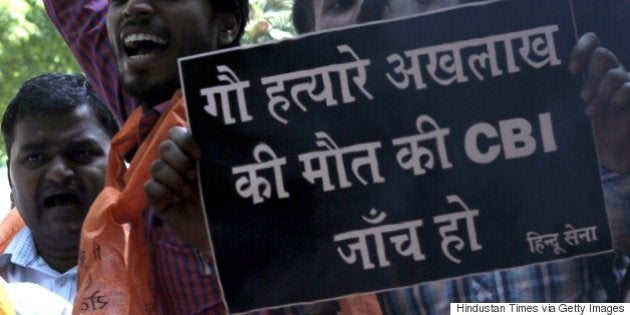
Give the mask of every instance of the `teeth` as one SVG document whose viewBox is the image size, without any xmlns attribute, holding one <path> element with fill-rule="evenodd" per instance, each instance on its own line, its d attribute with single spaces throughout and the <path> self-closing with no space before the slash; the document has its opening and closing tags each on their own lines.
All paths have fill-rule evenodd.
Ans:
<svg viewBox="0 0 630 315">
<path fill-rule="evenodd" d="M 163 39 L 153 35 L 140 33 L 142 34 L 131 34 L 128 36 L 124 38 L 124 42 L 127 46 L 133 42 L 140 41 L 151 41 L 158 44 L 165 45 L 166 45 L 166 41 Z"/>
<path fill-rule="evenodd" d="M 75 207 L 80 205 L 80 200 L 78 197 L 71 194 L 60 194 L 62 195 L 52 196 L 48 198 L 44 201 L 44 206 L 51 208 L 60 208 Z"/>
<path fill-rule="evenodd" d="M 132 60 L 139 60 L 148 58 L 154 55 L 155 54 L 141 54 L 143 55 L 138 55 L 130 56 L 129 58 Z"/>
</svg>

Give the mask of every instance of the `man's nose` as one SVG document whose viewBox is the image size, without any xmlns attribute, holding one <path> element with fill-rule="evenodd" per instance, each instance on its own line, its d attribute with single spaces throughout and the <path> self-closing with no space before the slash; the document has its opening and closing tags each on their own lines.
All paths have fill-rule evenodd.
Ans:
<svg viewBox="0 0 630 315">
<path fill-rule="evenodd" d="M 153 6 L 150 2 L 150 0 L 129 0 L 126 5 L 123 12 L 124 16 L 128 18 L 131 17 L 145 16 L 153 14 L 154 10 Z"/>
<path fill-rule="evenodd" d="M 74 170 L 71 165 L 71 162 L 62 157 L 58 156 L 50 160 L 46 173 L 46 179 L 59 183 L 64 183 L 73 178 L 74 176 Z"/>
</svg>

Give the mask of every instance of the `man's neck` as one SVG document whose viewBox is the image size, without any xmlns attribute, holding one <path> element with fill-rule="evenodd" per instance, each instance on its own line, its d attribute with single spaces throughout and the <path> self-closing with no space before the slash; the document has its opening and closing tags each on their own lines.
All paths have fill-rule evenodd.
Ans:
<svg viewBox="0 0 630 315">
<path fill-rule="evenodd" d="M 72 249 L 62 249 L 50 248 L 46 249 L 35 241 L 37 253 L 48 265 L 51 268 L 55 270 L 60 273 L 64 273 L 73 267 L 77 265 L 78 255 L 78 241 L 76 248 Z"/>
<path fill-rule="evenodd" d="M 55 255 L 48 255 L 38 250 L 39 255 L 42 257 L 49 267 L 62 274 L 69 270 L 77 265 L 78 254 L 75 250 L 75 255 L 68 255 L 70 256 L 64 255 L 63 257 L 59 257 Z"/>
<path fill-rule="evenodd" d="M 151 109 L 170 100 L 173 96 L 175 92 L 179 89 L 179 83 L 173 83 L 171 84 L 165 84 L 159 87 L 157 87 L 146 93 L 137 96 L 141 101 L 141 106 L 145 112 L 146 111 Z"/>
</svg>

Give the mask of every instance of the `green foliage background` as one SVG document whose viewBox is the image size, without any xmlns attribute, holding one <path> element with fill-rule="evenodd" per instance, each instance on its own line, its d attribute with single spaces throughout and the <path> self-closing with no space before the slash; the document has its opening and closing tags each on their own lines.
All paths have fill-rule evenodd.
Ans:
<svg viewBox="0 0 630 315">
<path fill-rule="evenodd" d="M 64 42 L 49 20 L 40 0 L 0 0 L 0 114 L 4 114 L 6 107 L 19 88 L 22 82 L 37 75 L 48 72 L 77 72 L 81 71 Z M 290 15 L 293 0 L 250 0 L 250 17 L 243 40 L 243 44 L 252 44 L 292 37 L 295 33 L 292 26 Z M 3 142 L 0 146 L 0 156 L 2 165 L 7 160 Z"/>
</svg>

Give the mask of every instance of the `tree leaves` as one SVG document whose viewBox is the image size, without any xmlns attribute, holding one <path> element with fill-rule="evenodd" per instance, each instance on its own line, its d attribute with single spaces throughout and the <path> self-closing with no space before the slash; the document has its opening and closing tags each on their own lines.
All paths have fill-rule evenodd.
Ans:
<svg viewBox="0 0 630 315">
<path fill-rule="evenodd" d="M 265 42 L 271 40 L 279 40 L 295 36 L 295 31 L 292 24 L 291 15 L 293 0 L 250 0 L 250 12 L 249 21 L 242 42 L 243 45 Z"/>
<path fill-rule="evenodd" d="M 81 72 L 65 43 L 50 22 L 42 5 L 39 0 L 24 0 L 22 1 L 8 1 L 0 4 L 0 83 L 0 112 L 3 114 L 8 104 L 24 81 L 45 72 Z M 7 160 L 3 143 L 0 150 L 3 162 Z"/>
<path fill-rule="evenodd" d="M 40 74 L 48 72 L 82 72 L 63 40 L 49 20 L 40 0 L 26 0 L 16 1 L 0 1 L 0 113 L 4 113 L 5 109 L 24 81 Z M 243 40 L 243 44 L 252 44 L 295 36 L 291 20 L 292 0 L 250 0 L 250 17 Z M 5 147 L 1 145 L 0 150 L 1 162 L 6 161 Z"/>
</svg>

